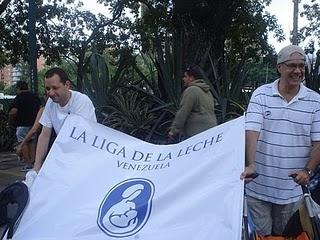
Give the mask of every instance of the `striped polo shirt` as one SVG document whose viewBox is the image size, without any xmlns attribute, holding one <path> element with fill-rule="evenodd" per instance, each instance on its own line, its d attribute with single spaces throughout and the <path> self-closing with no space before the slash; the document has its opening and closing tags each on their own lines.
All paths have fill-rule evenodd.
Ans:
<svg viewBox="0 0 320 240">
<path fill-rule="evenodd" d="M 246 130 L 251 130 L 260 132 L 256 152 L 256 171 L 260 174 L 257 178 L 251 182 L 246 187 L 246 193 L 250 196 L 266 201 L 278 204 L 286 204 L 296 202 L 302 196 L 301 187 L 294 182 L 288 175 L 295 170 L 303 169 L 308 161 L 310 156 L 312 141 L 320 141 L 320 95 L 301 84 L 298 94 L 288 103 L 280 94 L 278 90 L 279 79 L 272 83 L 261 86 L 254 91 L 249 104 L 246 115 Z"/>
</svg>

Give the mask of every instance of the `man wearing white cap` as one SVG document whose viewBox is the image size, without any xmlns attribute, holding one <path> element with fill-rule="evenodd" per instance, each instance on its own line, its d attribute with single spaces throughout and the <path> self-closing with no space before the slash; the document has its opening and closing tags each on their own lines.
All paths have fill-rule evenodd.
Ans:
<svg viewBox="0 0 320 240">
<path fill-rule="evenodd" d="M 264 236 L 271 235 L 281 235 L 292 213 L 294 204 L 300 199 L 302 193 L 300 185 L 304 185 L 308 183 L 311 175 L 320 163 L 320 95 L 302 84 L 305 72 L 305 52 L 299 47 L 292 44 L 280 50 L 277 61 L 277 69 L 281 77 L 272 83 L 263 85 L 254 91 L 249 103 L 246 116 L 246 170 L 241 174 L 241 178 L 251 182 L 246 185 L 246 192 L 249 210 L 257 227 L 258 234 Z M 259 175 L 255 180 L 249 177 L 256 171 Z"/>
</svg>

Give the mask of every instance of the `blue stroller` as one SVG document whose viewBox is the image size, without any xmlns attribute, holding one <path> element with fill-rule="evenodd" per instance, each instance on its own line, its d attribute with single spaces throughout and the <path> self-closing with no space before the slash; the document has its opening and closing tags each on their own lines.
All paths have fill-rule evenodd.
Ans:
<svg viewBox="0 0 320 240">
<path fill-rule="evenodd" d="M 283 237 L 270 236 L 266 237 L 262 237 L 257 234 L 255 230 L 255 226 L 253 222 L 250 218 L 250 215 L 247 208 L 246 196 L 244 196 L 243 226 L 243 233 L 242 240 L 293 240 L 297 239 L 312 240 L 320 240 L 320 207 L 317 201 L 316 197 L 320 195 L 320 175 L 318 172 L 319 176 L 317 184 L 315 184 L 315 180 L 312 180 L 310 186 L 310 192 L 307 186 L 301 186 L 303 194 L 298 210 L 296 211 L 290 219 L 283 233 Z"/>
</svg>

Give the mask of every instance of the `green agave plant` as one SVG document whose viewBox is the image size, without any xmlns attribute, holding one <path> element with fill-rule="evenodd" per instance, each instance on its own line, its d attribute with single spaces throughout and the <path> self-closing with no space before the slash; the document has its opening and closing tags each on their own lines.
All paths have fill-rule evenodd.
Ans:
<svg viewBox="0 0 320 240">
<path fill-rule="evenodd" d="M 247 70 L 244 63 L 231 64 L 225 63 L 225 77 L 218 76 L 218 60 L 213 59 L 209 53 L 207 56 L 209 64 L 206 66 L 205 70 L 201 69 L 202 74 L 204 79 L 210 86 L 214 97 L 216 101 L 216 113 L 219 123 L 222 123 L 240 116 L 243 115 L 251 93 L 246 91 L 244 87 L 247 85 Z"/>
<path fill-rule="evenodd" d="M 114 95 L 112 105 L 107 106 L 110 113 L 104 120 L 104 123 L 108 126 L 123 132 L 142 139 L 147 135 L 151 128 L 150 124 L 154 121 L 154 115 L 148 113 L 148 106 L 142 97 L 136 92 L 129 91 L 125 94 Z"/>
<path fill-rule="evenodd" d="M 170 35 L 165 37 L 163 42 L 156 40 L 154 46 L 156 51 L 145 54 L 134 55 L 127 51 L 121 55 L 116 69 L 114 74 L 110 74 L 110 70 L 104 55 L 92 54 L 88 59 L 86 66 L 85 89 L 88 94 L 93 100 L 100 114 L 99 121 L 108 126 L 139 138 L 149 142 L 160 144 L 166 144 L 168 129 L 178 108 L 182 91 L 181 76 L 182 78 L 182 54 L 181 45 L 178 38 L 174 35 Z M 247 83 L 247 71 L 242 63 L 230 65 L 226 63 L 225 68 L 226 73 L 224 77 L 218 77 L 217 72 L 218 60 L 212 59 L 208 53 L 204 57 L 202 66 L 199 66 L 202 72 L 204 80 L 209 84 L 216 100 L 216 113 L 221 123 L 242 115 L 249 98 L 250 92 L 243 91 Z"/>
<path fill-rule="evenodd" d="M 158 143 L 166 143 L 167 139 L 167 133 L 175 113 L 178 108 L 182 91 L 181 77 L 182 61 L 182 54 L 181 45 L 177 35 L 166 35 L 163 42 L 161 42 L 159 36 L 154 42 L 155 52 L 150 52 L 147 54 L 141 54 L 140 56 L 144 65 L 148 71 L 145 75 L 140 69 L 141 65 L 135 65 L 134 68 L 143 84 L 129 86 L 134 91 L 139 92 L 140 95 L 144 96 L 144 100 L 148 103 L 148 109 L 147 113 L 155 116 L 148 134 L 144 139 L 151 142 Z"/>
<path fill-rule="evenodd" d="M 98 119 L 99 122 L 103 122 L 104 118 L 109 114 L 107 109 L 110 104 L 112 104 L 113 96 L 118 94 L 119 89 L 125 85 L 125 78 L 123 78 L 124 72 L 127 67 L 120 64 L 116 70 L 114 76 L 111 76 L 109 69 L 108 63 L 105 56 L 97 53 L 92 53 L 86 58 L 86 62 L 84 67 L 85 71 L 84 78 L 84 91 L 91 99 L 95 105 Z"/>
</svg>

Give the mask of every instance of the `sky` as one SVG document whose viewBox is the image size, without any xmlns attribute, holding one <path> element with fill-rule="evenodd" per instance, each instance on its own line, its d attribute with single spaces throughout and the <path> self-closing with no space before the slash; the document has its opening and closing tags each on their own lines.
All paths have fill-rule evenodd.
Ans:
<svg viewBox="0 0 320 240">
<path fill-rule="evenodd" d="M 282 48 L 290 44 L 290 31 L 292 31 L 293 27 L 293 11 L 294 5 L 292 0 L 272 0 L 271 4 L 266 8 L 267 11 L 274 15 L 278 18 L 278 22 L 281 26 L 286 36 L 286 40 L 280 43 L 275 39 L 272 36 L 272 34 L 269 34 L 269 36 L 268 40 L 275 48 L 277 52 Z M 308 21 L 304 18 L 300 17 L 300 15 L 299 14 L 298 23 L 298 28 L 302 28 L 302 27 L 307 25 Z M 303 4 L 310 3 L 310 0 L 301 0 L 301 2 L 299 5 L 299 11 L 300 13 L 303 9 Z M 308 40 L 304 42 L 299 44 L 300 46 L 304 48 L 307 44 Z"/>
<path fill-rule="evenodd" d="M 267 11 L 274 15 L 278 18 L 278 22 L 281 26 L 285 34 L 286 40 L 280 43 L 274 38 L 273 38 L 271 32 L 269 35 L 268 40 L 275 48 L 277 52 L 283 47 L 290 44 L 290 32 L 293 28 L 293 1 L 291 0 L 273 0 L 270 5 L 266 8 Z M 299 19 L 298 21 L 298 27 L 299 25 Z"/>
<path fill-rule="evenodd" d="M 273 37 L 271 33 L 269 35 L 268 41 L 274 46 L 277 52 L 282 48 L 290 44 L 290 32 L 293 28 L 293 0 L 272 0 L 271 4 L 266 8 L 266 12 L 267 11 L 274 15 L 278 18 L 278 22 L 281 26 L 285 34 L 286 39 L 280 43 Z M 84 4 L 85 9 L 96 13 L 100 12 L 103 7 L 101 7 L 101 4 L 96 4 L 96 0 L 82 0 Z M 299 15 L 298 24 L 299 29 L 307 24 L 307 20 L 302 18 Z M 301 2 L 299 5 L 299 11 L 302 11 L 304 3 L 310 3 L 310 0 L 301 0 Z M 305 48 L 306 43 L 301 43 L 300 46 Z"/>
</svg>

